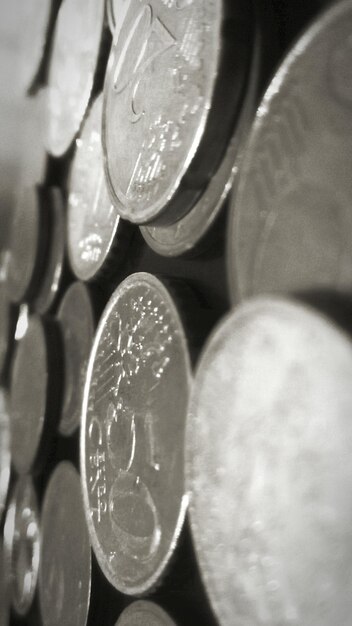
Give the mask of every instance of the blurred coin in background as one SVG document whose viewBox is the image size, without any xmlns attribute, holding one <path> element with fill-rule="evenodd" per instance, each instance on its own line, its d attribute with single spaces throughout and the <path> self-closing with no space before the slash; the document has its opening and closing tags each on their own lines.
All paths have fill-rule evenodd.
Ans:
<svg viewBox="0 0 352 626">
<path fill-rule="evenodd" d="M 153 602 L 140 600 L 135 602 L 134 602 L 125 609 L 118 620 L 115 626 L 175 626 L 175 624 L 163 609 Z"/>
</svg>

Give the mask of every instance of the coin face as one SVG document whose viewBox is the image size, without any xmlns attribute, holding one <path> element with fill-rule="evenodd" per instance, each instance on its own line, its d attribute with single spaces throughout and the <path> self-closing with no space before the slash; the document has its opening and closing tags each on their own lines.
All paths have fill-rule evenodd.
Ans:
<svg viewBox="0 0 352 626">
<path fill-rule="evenodd" d="M 46 142 L 48 151 L 54 156 L 61 156 L 66 152 L 79 129 L 87 107 L 91 93 L 99 55 L 104 23 L 105 0 L 63 0 L 58 15 L 54 36 L 49 74 L 47 96 L 47 109 L 48 107 Z"/>
<path fill-rule="evenodd" d="M 349 623 L 352 607 L 350 591 L 352 579 L 351 559 L 352 467 L 352 389 L 350 383 L 352 371 L 352 346 L 350 338 L 313 310 L 283 299 L 258 298 L 244 304 L 228 316 L 211 338 L 200 361 L 191 398 L 186 435 L 186 470 L 188 487 L 191 493 L 190 519 L 202 575 L 215 612 L 221 624 L 265 624 L 324 626 Z"/>
<path fill-rule="evenodd" d="M 188 499 L 184 495 L 183 452 L 184 426 L 190 383 L 190 363 L 184 331 L 174 303 L 167 290 L 159 280 L 145 272 L 129 276 L 114 292 L 101 318 L 89 362 L 84 396 L 81 435 L 81 470 L 86 514 L 92 544 L 99 563 L 108 580 L 119 590 L 128 594 L 145 593 L 159 580 L 175 548 L 182 526 Z"/>
<path fill-rule="evenodd" d="M 31 607 L 36 589 L 40 556 L 40 534 L 38 520 L 38 509 L 37 500 L 33 485 L 29 476 L 25 476 L 18 479 L 6 516 L 4 530 L 4 545 L 5 557 L 7 564 L 6 568 L 9 574 L 9 583 L 12 606 L 19 615 L 25 615 Z"/>
<path fill-rule="evenodd" d="M 26 2 L 18 4 L 18 10 L 16 15 L 18 22 L 18 31 L 19 35 L 18 40 L 19 50 L 18 73 L 16 77 L 24 90 L 28 90 L 31 86 L 38 70 L 43 56 L 51 13 L 53 4 L 45 0 L 27 0 Z"/>
<path fill-rule="evenodd" d="M 104 174 L 101 138 L 102 108 L 102 95 L 95 100 L 85 123 L 80 136 L 76 143 L 76 151 L 70 175 L 68 206 L 68 252 L 71 266 L 76 276 L 82 280 L 88 280 L 95 276 L 102 266 L 108 256 L 115 238 L 119 237 L 121 226 L 121 221 L 117 210 L 111 202 Z"/>
<path fill-rule="evenodd" d="M 175 624 L 163 609 L 154 603 L 149 601 L 135 601 L 125 609 L 118 620 L 115 626 L 175 626 Z"/>
<path fill-rule="evenodd" d="M 80 425 L 82 406 L 82 400 L 88 360 L 93 341 L 95 324 L 91 297 L 87 287 L 83 283 L 75 282 L 67 290 L 61 303 L 58 313 L 58 318 L 61 324 L 64 341 L 64 366 L 65 378 L 63 407 L 59 427 L 61 434 L 70 436 Z"/>
<path fill-rule="evenodd" d="M 349 238 L 352 226 L 351 200 L 352 196 L 352 180 L 347 164 L 352 158 L 352 146 L 349 139 L 352 129 L 351 103 L 347 77 L 351 72 L 352 50 L 350 33 L 352 21 L 352 6 L 350 2 L 337 3 L 306 32 L 282 64 L 259 107 L 244 160 L 238 192 L 232 197 L 232 223 L 229 232 L 228 249 L 230 281 L 234 299 L 261 292 L 284 292 L 315 288 L 351 288 L 352 253 Z"/>
<path fill-rule="evenodd" d="M 10 478 L 11 461 L 10 444 L 10 422 L 8 408 L 8 399 L 3 389 L 0 389 L 0 521 L 5 508 Z"/>
<path fill-rule="evenodd" d="M 61 462 L 56 468 L 50 479 L 45 495 L 41 517 L 41 538 L 42 544 L 39 577 L 39 592 L 41 612 L 44 626 L 86 626 L 89 607 L 91 583 L 91 555 L 89 537 L 85 519 L 82 499 L 80 478 L 73 465 L 68 462 Z"/>
<path fill-rule="evenodd" d="M 104 91 L 103 143 L 106 173 L 112 197 L 122 216 L 133 222 L 146 223 L 158 218 L 177 190 L 201 142 L 211 103 L 218 67 L 222 13 L 222 2 L 201 0 L 157 0 L 145 1 L 116 2 L 116 15 L 120 7 L 125 15 L 119 34 L 114 40 L 109 63 Z M 186 209 L 179 207 L 172 215 L 168 222 L 175 222 Z"/>
</svg>

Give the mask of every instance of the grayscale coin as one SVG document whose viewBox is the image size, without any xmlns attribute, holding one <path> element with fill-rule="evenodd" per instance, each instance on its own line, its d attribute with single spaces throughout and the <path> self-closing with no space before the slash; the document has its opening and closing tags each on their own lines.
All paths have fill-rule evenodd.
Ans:
<svg viewBox="0 0 352 626">
<path fill-rule="evenodd" d="M 44 626 L 85 626 L 87 622 L 90 601 L 91 581 L 91 551 L 83 506 L 80 477 L 72 464 L 66 461 L 60 463 L 53 472 L 47 487 L 41 514 L 41 558 L 39 572 L 39 593 L 41 613 Z"/>
<path fill-rule="evenodd" d="M 276 624 L 282 626 L 349 626 L 352 613 L 352 522 L 352 341 L 326 318 L 303 305 L 277 298 L 247 300 L 224 320 L 209 340 L 200 361 L 191 397 L 186 434 L 186 464 L 187 486 L 190 493 L 190 520 L 202 576 L 216 615 L 222 625 L 245 624 Z"/>
<path fill-rule="evenodd" d="M 131 595 L 147 592 L 158 583 L 174 551 L 182 528 L 187 505 L 184 489 L 184 431 L 191 377 L 190 359 L 185 335 L 177 309 L 168 291 L 158 279 L 147 273 L 138 273 L 130 276 L 115 290 L 100 320 L 89 362 L 84 396 L 81 435 L 81 469 L 86 516 L 93 548 L 101 568 L 108 579 L 118 590 Z"/>
<path fill-rule="evenodd" d="M 121 235 L 121 219 L 116 208 L 112 204 L 105 179 L 101 141 L 102 105 L 102 95 L 95 100 L 79 137 L 76 142 L 76 150 L 70 175 L 69 188 L 67 227 L 68 252 L 71 266 L 74 273 L 80 280 L 88 280 L 94 277 L 104 264 L 112 248 L 119 248 Z"/>
<path fill-rule="evenodd" d="M 38 507 L 36 494 L 30 476 L 24 476 L 17 480 L 5 520 L 4 533 L 4 547 L 5 565 L 8 576 L 8 581 L 12 606 L 19 615 L 27 614 L 32 604 L 37 584 L 40 556 L 40 535 L 38 517 Z"/>
<path fill-rule="evenodd" d="M 63 0 L 58 14 L 51 55 L 47 92 L 47 120 L 46 143 L 48 151 L 54 156 L 61 156 L 67 151 L 79 130 L 91 95 L 96 70 L 101 46 L 104 25 L 105 5 L 104 0 Z"/>
<path fill-rule="evenodd" d="M 133 603 L 126 608 L 121 615 L 116 624 L 116 626 L 175 626 L 174 622 L 163 609 L 153 602 L 140 600 Z"/>
<path fill-rule="evenodd" d="M 95 323 L 92 298 L 88 289 L 83 283 L 75 282 L 67 290 L 59 307 L 58 318 L 61 324 L 64 342 L 64 376 L 65 380 L 63 397 L 62 412 L 59 427 L 61 434 L 69 436 L 79 427 L 81 419 L 83 391 L 86 375 L 88 360 L 94 337 Z"/>
<path fill-rule="evenodd" d="M 10 440 L 10 421 L 8 407 L 8 399 L 5 391 L 0 388 L 0 521 L 5 508 L 10 479 L 11 463 Z"/>
<path fill-rule="evenodd" d="M 352 25 L 352 4 L 350 0 L 333 4 L 300 39 L 284 61 L 268 89 L 258 110 L 245 155 L 238 192 L 232 198 L 232 222 L 229 230 L 228 249 L 229 277 L 234 300 L 258 293 L 271 292 L 287 292 L 315 288 L 351 288 L 352 250 L 350 243 L 352 228 L 352 178 L 347 164 L 352 160 L 352 102 L 350 74 L 352 63 L 351 29 Z"/>
<path fill-rule="evenodd" d="M 233 3 L 202 0 L 142 0 L 115 2 L 116 16 L 120 10 L 124 17 L 118 36 L 115 32 L 104 89 L 103 128 L 102 135 L 105 169 L 112 198 L 122 217 L 139 224 L 154 222 L 166 224 L 174 223 L 190 210 L 216 170 L 225 152 L 237 115 L 238 106 L 241 101 L 250 55 L 250 31 L 251 9 L 249 3 L 238 0 Z"/>
<path fill-rule="evenodd" d="M 53 3 L 46 0 L 28 0 L 19 3 L 16 15 L 18 23 L 18 69 L 16 77 L 23 90 L 26 91 L 30 88 L 37 73 L 43 57 L 46 42 Z"/>
</svg>

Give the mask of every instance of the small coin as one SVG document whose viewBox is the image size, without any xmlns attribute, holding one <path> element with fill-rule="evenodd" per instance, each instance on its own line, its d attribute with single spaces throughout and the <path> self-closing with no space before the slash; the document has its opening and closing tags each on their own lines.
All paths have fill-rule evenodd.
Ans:
<svg viewBox="0 0 352 626">
<path fill-rule="evenodd" d="M 71 266 L 76 276 L 82 280 L 88 280 L 94 277 L 104 264 L 114 243 L 114 249 L 122 248 L 123 226 L 117 210 L 113 205 L 110 199 L 104 173 L 101 140 L 102 106 L 102 96 L 98 96 L 90 111 L 79 138 L 76 142 L 76 151 L 71 171 L 69 186 L 68 211 L 68 252 Z"/>
<path fill-rule="evenodd" d="M 19 477 L 15 487 L 14 492 L 6 516 L 4 530 L 4 548 L 6 563 L 6 570 L 9 575 L 9 584 L 12 606 L 19 615 L 25 615 L 29 610 L 32 604 L 37 584 L 40 555 L 40 535 L 38 519 L 38 506 L 35 492 L 30 476 Z"/>
<path fill-rule="evenodd" d="M 31 87 L 37 73 L 43 57 L 48 32 L 49 22 L 54 3 L 43 0 L 26 0 L 26 2 L 17 3 L 18 37 L 18 72 L 16 77 L 23 91 L 27 91 Z"/>
<path fill-rule="evenodd" d="M 83 283 L 75 282 L 69 287 L 64 296 L 58 311 L 58 318 L 61 324 L 64 342 L 64 355 L 65 379 L 62 412 L 59 427 L 61 434 L 69 436 L 80 426 L 83 392 L 89 355 L 93 343 L 95 324 L 93 305 L 89 290 Z"/>
<path fill-rule="evenodd" d="M 10 478 L 11 464 L 10 441 L 10 422 L 8 408 L 8 400 L 5 391 L 0 388 L 0 521 L 5 508 L 9 484 Z"/>
<path fill-rule="evenodd" d="M 174 622 L 163 609 L 153 602 L 140 600 L 133 603 L 126 608 L 121 615 L 116 624 L 116 626 L 175 626 Z"/>
<path fill-rule="evenodd" d="M 106 577 L 119 590 L 128 594 L 139 594 L 148 591 L 159 581 L 176 546 L 182 527 L 187 504 L 184 488 L 184 455 L 183 451 L 184 427 L 191 377 L 190 362 L 185 335 L 176 307 L 168 291 L 158 279 L 146 273 L 130 275 L 113 293 L 99 324 L 89 362 L 82 412 L 81 445 L 81 468 L 86 516 L 92 544 L 99 563 Z"/>
<path fill-rule="evenodd" d="M 186 467 L 187 485 L 190 492 L 190 518 L 196 550 L 204 581 L 215 612 L 222 625 L 245 624 L 278 624 L 282 626 L 348 624 L 352 613 L 351 585 L 352 581 L 351 528 L 352 496 L 352 387 L 352 344 L 350 338 L 320 314 L 297 303 L 270 297 L 250 300 L 230 314 L 211 337 L 201 358 L 191 396 L 186 435 Z"/>
<path fill-rule="evenodd" d="M 219 0 L 210 3 L 205 0 L 152 0 L 151 2 L 132 0 L 115 3 L 117 16 L 119 9 L 125 17 L 117 37 L 115 32 L 104 89 L 103 129 L 102 136 L 107 178 L 112 198 L 122 217 L 139 224 L 154 222 L 168 224 L 176 222 L 190 210 L 221 161 L 237 115 L 250 53 L 249 39 L 242 34 L 250 29 L 250 4 L 238 0 L 231 4 Z M 234 57 L 237 62 L 234 80 Z"/>
<path fill-rule="evenodd" d="M 39 591 L 41 614 L 44 626 L 86 626 L 90 602 L 91 580 L 91 554 L 88 531 L 86 524 L 83 506 L 80 477 L 72 464 L 68 462 L 61 462 L 56 468 L 51 477 L 46 490 L 41 516 L 41 559 L 39 571 Z"/>
<path fill-rule="evenodd" d="M 351 30 L 352 22 L 352 3 L 348 1 L 334 4 L 302 37 L 284 61 L 268 89 L 257 114 L 244 159 L 238 191 L 232 199 L 232 218 L 228 242 L 228 255 L 230 282 L 234 300 L 251 294 L 267 292 L 286 292 L 315 288 L 351 288 L 352 256 L 350 241 L 352 225 L 352 178 L 347 164 L 352 160 L 352 101 L 349 90 L 352 62 Z"/>
<path fill-rule="evenodd" d="M 63 0 L 58 15 L 54 36 L 49 73 L 47 93 L 47 106 L 48 110 L 47 121 L 46 143 L 48 151 L 54 156 L 61 156 L 67 151 L 79 129 L 85 113 L 91 94 L 101 46 L 104 25 L 105 5 L 104 0 Z"/>
</svg>

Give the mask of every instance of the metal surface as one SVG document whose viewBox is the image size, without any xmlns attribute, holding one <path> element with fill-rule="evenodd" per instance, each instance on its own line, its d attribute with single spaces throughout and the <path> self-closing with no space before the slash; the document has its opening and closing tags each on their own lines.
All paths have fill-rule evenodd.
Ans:
<svg viewBox="0 0 352 626">
<path fill-rule="evenodd" d="M 19 55 L 18 66 L 18 74 L 17 79 L 23 90 L 27 91 L 31 86 L 39 68 L 43 55 L 46 42 L 49 23 L 52 7 L 52 3 L 47 0 L 26 0 L 26 2 L 17 3 L 17 9 L 18 31 L 19 35 L 18 40 Z"/>
<path fill-rule="evenodd" d="M 76 152 L 72 166 L 69 185 L 68 212 L 68 251 L 71 267 L 77 277 L 82 280 L 88 280 L 94 277 L 104 264 L 111 250 L 114 240 L 118 248 L 121 228 L 121 219 L 117 210 L 111 202 L 105 179 L 101 141 L 102 105 L 102 95 L 95 100 L 80 135 L 76 142 Z"/>
<path fill-rule="evenodd" d="M 9 484 L 10 479 L 11 463 L 10 440 L 10 421 L 8 409 L 8 399 L 5 391 L 0 388 L 0 521 L 5 508 Z"/>
<path fill-rule="evenodd" d="M 75 282 L 67 290 L 60 305 L 58 313 L 58 318 L 61 324 L 64 341 L 64 396 L 59 429 L 62 434 L 67 436 L 72 434 L 80 425 L 82 406 L 83 391 L 86 375 L 88 360 L 93 341 L 95 324 L 92 299 L 88 289 L 85 285 L 79 282 Z"/>
<path fill-rule="evenodd" d="M 86 626 L 89 608 L 91 584 L 91 553 L 88 532 L 85 519 L 82 499 L 80 478 L 73 465 L 67 462 L 61 462 L 53 472 L 46 490 L 41 517 L 41 538 L 42 544 L 39 574 L 39 596 L 43 626 Z"/>
<path fill-rule="evenodd" d="M 154 603 L 149 601 L 144 601 L 140 600 L 133 603 L 126 608 L 121 615 L 116 624 L 116 626 L 175 626 L 175 624 L 163 609 Z"/>
<path fill-rule="evenodd" d="M 199 365 L 191 398 L 186 433 L 186 465 L 187 485 L 190 492 L 190 519 L 201 572 L 216 615 L 223 626 L 237 624 L 276 624 L 282 626 L 349 626 L 351 617 L 352 546 L 352 420 L 352 345 L 351 340 L 326 319 L 307 307 L 286 300 L 263 298 L 246 302 L 224 320 L 208 342 Z"/>
<path fill-rule="evenodd" d="M 33 485 L 29 476 L 18 478 L 6 516 L 4 530 L 4 553 L 6 565 L 6 571 L 9 576 L 8 581 L 12 605 L 18 615 L 25 615 L 29 610 L 32 604 L 37 584 L 40 555 L 40 535 L 38 521 L 38 509 L 37 500 Z"/>
<path fill-rule="evenodd" d="M 101 318 L 90 358 L 84 396 L 81 435 L 81 469 L 86 516 L 92 544 L 99 563 L 106 577 L 119 590 L 128 594 L 139 594 L 148 591 L 159 581 L 174 550 L 182 528 L 187 502 L 184 492 L 184 457 L 183 446 L 186 411 L 191 378 L 190 363 L 185 335 L 176 307 L 167 290 L 159 280 L 145 272 L 132 275 L 122 282 L 113 294 Z"/>
<path fill-rule="evenodd" d="M 60 156 L 66 152 L 78 132 L 90 98 L 97 66 L 102 38 L 104 22 L 105 0 L 63 0 L 58 15 L 51 56 L 47 93 L 47 106 L 48 110 L 47 121 L 46 143 L 48 151 L 54 156 Z"/>
<path fill-rule="evenodd" d="M 269 87 L 258 111 L 244 160 L 238 192 L 232 199 L 232 220 L 229 231 L 228 250 L 230 284 L 234 300 L 259 292 L 284 292 L 314 288 L 351 288 L 352 256 L 350 241 L 352 222 L 352 178 L 347 164 L 351 161 L 352 101 L 350 74 L 352 63 L 351 31 L 352 23 L 352 2 L 336 3 L 305 33 L 284 61 Z"/>
<path fill-rule="evenodd" d="M 249 55 L 249 46 L 243 35 L 250 12 L 248 3 L 196 0 L 153 0 L 149 3 L 131 0 L 127 7 L 126 2 L 118 3 L 125 15 L 119 35 L 115 37 L 109 61 L 104 91 L 103 128 L 102 135 L 105 169 L 112 198 L 121 215 L 131 221 L 141 224 L 157 221 L 169 224 L 175 222 L 190 210 L 217 167 L 225 151 L 229 134 L 232 130 L 247 68 L 241 57 Z M 241 58 L 240 67 L 234 68 L 233 58 Z M 227 37 L 225 25 L 230 23 L 231 36 Z"/>
</svg>

